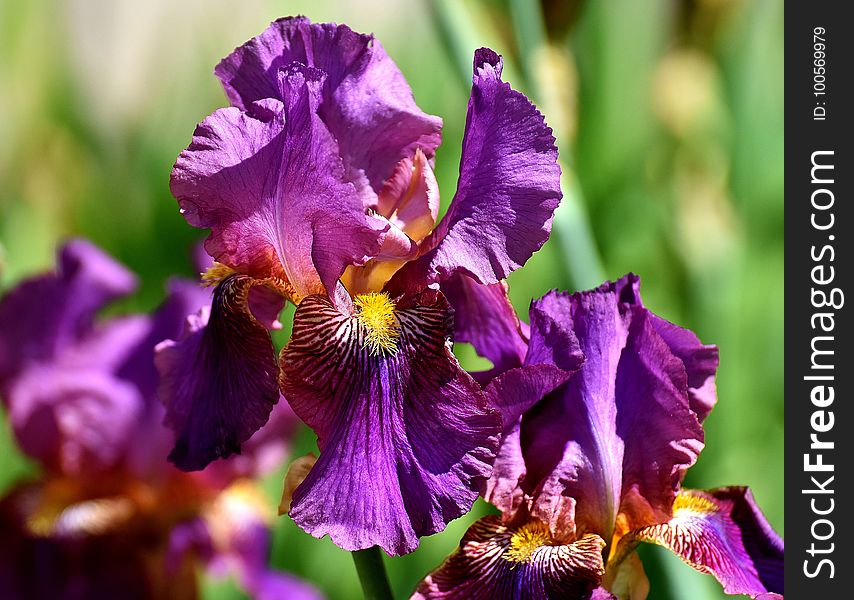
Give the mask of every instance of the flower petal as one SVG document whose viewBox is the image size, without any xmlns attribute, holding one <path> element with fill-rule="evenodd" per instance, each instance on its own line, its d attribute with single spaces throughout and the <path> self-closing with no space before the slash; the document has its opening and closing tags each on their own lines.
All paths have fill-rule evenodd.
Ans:
<svg viewBox="0 0 854 600">
<path fill-rule="evenodd" d="M 717 401 L 715 377 L 719 362 L 718 346 L 704 345 L 692 331 L 680 327 L 650 313 L 652 323 L 656 331 L 668 345 L 673 354 L 683 361 L 687 373 L 691 408 L 697 415 L 701 424 L 711 411 Z M 640 278 L 636 275 L 630 274 L 616 282 L 617 292 L 624 303 L 643 305 L 639 290 Z"/>
<path fill-rule="evenodd" d="M 136 287 L 136 277 L 98 248 L 86 240 L 76 239 L 65 243 L 58 252 L 56 273 L 34 277 L 21 283 L 0 301 L 0 391 L 20 370 L 33 361 L 52 361 L 66 346 L 73 345 L 92 331 L 94 319 L 98 311 L 114 300 L 131 293 Z"/>
<path fill-rule="evenodd" d="M 398 162 L 391 176 L 386 181 L 378 196 L 376 209 L 378 213 L 389 219 L 411 239 L 418 243 L 433 230 L 438 214 L 440 203 L 438 184 L 432 169 L 421 148 L 418 148 L 412 158 L 407 157 Z"/>
<path fill-rule="evenodd" d="M 278 75 L 282 101 L 270 100 L 250 106 L 247 114 L 235 108 L 219 109 L 197 128 L 192 143 L 179 157 L 172 172 L 171 187 L 189 224 L 212 230 L 205 247 L 215 259 L 235 269 L 260 278 L 279 277 L 289 282 L 298 298 L 315 293 L 331 292 L 347 265 L 363 263 L 378 252 L 387 223 L 367 217 L 352 185 L 343 181 L 344 173 L 336 142 L 314 112 L 319 104 L 323 73 L 302 65 L 292 64 Z"/>
<path fill-rule="evenodd" d="M 347 171 L 355 173 L 351 178 L 355 183 L 360 176 L 366 178 L 374 193 L 378 192 L 399 161 L 414 155 L 418 147 L 431 159 L 440 142 L 441 119 L 425 114 L 416 105 L 410 89 L 398 68 L 373 36 L 355 33 L 345 25 L 313 24 L 304 17 L 278 19 L 264 32 L 237 49 L 217 66 L 215 72 L 222 82 L 228 97 L 235 106 L 246 109 L 254 102 L 266 98 L 279 98 L 276 77 L 277 71 L 295 61 L 320 69 L 327 74 L 320 106 L 320 116 L 339 143 Z"/>
<path fill-rule="evenodd" d="M 324 296 L 307 297 L 297 308 L 291 340 L 281 355 L 283 393 L 295 411 L 317 433 L 320 456 L 303 483 L 294 492 L 290 515 L 299 526 L 317 538 L 327 534 L 341 547 L 352 551 L 379 544 L 388 554 L 403 554 L 416 549 L 419 537 L 442 531 L 448 522 L 470 510 L 480 484 L 488 475 L 501 428 L 500 415 L 488 406 L 479 386 L 461 369 L 449 350 L 450 320 L 447 302 L 439 292 L 429 291 L 398 300 L 394 315 L 400 330 L 395 350 L 375 353 L 366 345 L 367 328 L 357 317 L 340 313 Z"/>
<path fill-rule="evenodd" d="M 454 310 L 455 325 L 454 336 L 456 342 L 471 343 L 479 355 L 489 359 L 495 368 L 483 376 L 486 380 L 511 368 L 521 366 L 527 352 L 527 336 L 523 331 L 523 326 L 509 300 L 506 282 L 500 282 L 490 285 L 483 285 L 464 275 L 460 274 L 451 277 L 442 283 L 441 289 Z"/>
<path fill-rule="evenodd" d="M 571 598 L 580 600 L 607 598 L 594 590 L 601 580 L 604 573 L 601 553 L 605 543 L 595 535 L 586 536 L 580 540 L 564 545 L 543 545 L 532 551 L 527 562 L 516 562 L 509 559 L 507 553 L 516 530 L 504 526 L 497 517 L 488 516 L 472 525 L 461 540 L 459 549 L 436 570 L 426 577 L 418 587 L 412 599 L 506 600 Z"/>
<path fill-rule="evenodd" d="M 496 283 L 524 264 L 548 239 L 553 214 L 562 196 L 559 183 L 560 175 L 554 138 L 543 117 L 529 100 L 500 79 L 502 67 L 501 58 L 491 50 L 481 49 L 475 53 L 472 95 L 469 102 L 457 192 L 444 218 L 424 244 L 425 254 L 399 271 L 392 283 L 391 289 L 412 291 L 462 272 L 485 284 Z"/>
<path fill-rule="evenodd" d="M 502 413 L 504 431 L 492 474 L 486 485 L 484 498 L 501 510 L 507 520 L 512 518 L 522 502 L 523 496 L 520 484 L 527 473 L 521 443 L 521 417 L 531 406 L 563 384 L 582 367 L 583 357 L 578 341 L 572 329 L 572 321 L 569 315 L 552 306 L 555 302 L 560 303 L 559 297 L 553 292 L 532 303 L 530 311 L 530 342 L 524 366 L 508 370 L 491 381 L 485 389 L 486 396 Z"/>
<path fill-rule="evenodd" d="M 521 441 L 527 467 L 526 490 L 535 497 L 532 513 L 555 527 L 572 526 L 567 514 L 575 510 L 575 522 L 581 531 L 594 531 L 610 540 L 619 513 L 636 526 L 666 519 L 685 469 L 693 463 L 702 447 L 703 433 L 695 414 L 690 410 L 685 367 L 655 330 L 649 313 L 641 306 L 628 304 L 619 292 L 620 283 L 608 283 L 595 290 L 574 295 L 554 294 L 548 310 L 570 316 L 585 359 L 584 366 L 565 386 L 534 407 L 523 418 Z"/>
<path fill-rule="evenodd" d="M 260 282 L 245 276 L 233 275 L 223 280 L 215 290 L 209 318 L 205 315 L 191 323 L 187 336 L 179 342 L 168 340 L 158 345 L 156 360 L 161 377 L 159 395 L 167 410 L 165 424 L 176 432 L 176 443 L 168 459 L 183 470 L 200 470 L 212 461 L 239 452 L 241 444 L 266 422 L 279 397 L 277 386 L 278 369 L 269 333 L 248 311 L 247 300 L 249 289 Z"/>
<path fill-rule="evenodd" d="M 661 545 L 673 551 L 685 562 L 699 571 L 713 574 L 723 586 L 726 593 L 755 596 L 768 592 L 783 594 L 783 570 L 784 548 L 783 541 L 774 531 L 757 506 L 749 489 L 742 487 L 728 487 L 707 491 L 684 490 L 678 496 L 673 508 L 673 518 L 667 523 L 645 527 L 630 534 L 631 541 L 644 541 Z"/>
</svg>

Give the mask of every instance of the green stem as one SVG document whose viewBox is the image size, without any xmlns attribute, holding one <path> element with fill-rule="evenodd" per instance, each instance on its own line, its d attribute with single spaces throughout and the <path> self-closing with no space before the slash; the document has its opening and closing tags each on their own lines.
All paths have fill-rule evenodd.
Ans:
<svg viewBox="0 0 854 600">
<path fill-rule="evenodd" d="M 386 573 L 381 551 L 377 545 L 367 549 L 351 552 L 362 588 L 365 600 L 393 600 L 393 594 Z"/>
</svg>

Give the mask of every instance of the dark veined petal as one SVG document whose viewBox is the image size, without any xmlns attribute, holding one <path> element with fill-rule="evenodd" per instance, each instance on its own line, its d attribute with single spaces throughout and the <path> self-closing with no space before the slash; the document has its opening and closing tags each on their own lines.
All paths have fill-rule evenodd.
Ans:
<svg viewBox="0 0 854 600">
<path fill-rule="evenodd" d="M 464 273 L 485 284 L 496 283 L 524 264 L 548 239 L 553 214 L 562 196 L 559 183 L 560 174 L 554 137 L 542 116 L 528 99 L 500 79 L 502 67 L 501 58 L 491 50 L 481 49 L 475 52 L 473 86 L 468 108 L 457 192 L 445 216 L 424 244 L 425 254 L 399 271 L 391 283 L 391 290 L 418 290 L 430 283 L 443 280 L 458 272 Z"/>
<path fill-rule="evenodd" d="M 168 340 L 158 345 L 156 360 L 161 377 L 159 395 L 167 410 L 165 422 L 176 434 L 175 446 L 168 459 L 183 470 L 199 470 L 214 460 L 239 452 L 241 444 L 266 422 L 279 397 L 277 384 L 278 366 L 269 333 L 248 310 L 247 299 L 250 288 L 263 282 L 241 275 L 231 275 L 223 280 L 215 289 L 209 317 L 203 313 L 191 321 L 186 337 L 178 342 Z"/>
<path fill-rule="evenodd" d="M 335 140 L 316 114 L 324 76 L 320 71 L 295 63 L 276 74 L 282 100 L 265 100 L 249 107 L 249 113 L 232 108 L 218 110 L 197 127 L 192 144 L 179 156 L 171 176 L 171 189 L 190 225 L 212 229 L 205 248 L 217 261 L 258 278 L 278 277 L 289 281 L 298 299 L 308 294 L 331 292 L 348 264 L 361 264 L 378 253 L 387 223 L 367 217 L 352 185 L 344 181 L 344 170 Z"/>
<path fill-rule="evenodd" d="M 488 373 L 488 379 L 509 369 L 521 366 L 527 352 L 527 336 L 524 332 L 522 324 L 509 300 L 506 283 L 500 282 L 489 285 L 484 285 L 465 275 L 459 274 L 449 278 L 441 284 L 441 289 L 454 310 L 455 325 L 454 330 L 455 341 L 471 343 L 479 355 L 488 359 L 494 364 L 494 369 Z"/>
<path fill-rule="evenodd" d="M 744 487 L 728 487 L 708 491 L 684 490 L 678 495 L 673 507 L 673 518 L 667 523 L 645 527 L 631 533 L 625 543 L 640 541 L 658 544 L 670 549 L 691 566 L 699 571 L 715 575 L 727 594 L 744 594 L 759 598 L 767 592 L 783 595 L 784 580 L 783 575 L 784 545 L 756 504 L 750 491 Z"/>
<path fill-rule="evenodd" d="M 573 520 L 565 515 L 574 511 L 574 522 L 584 531 L 595 531 L 609 540 L 619 514 L 637 525 L 666 520 L 684 471 L 694 462 L 702 447 L 703 431 L 689 404 L 687 377 L 683 363 L 673 353 L 656 332 L 647 309 L 624 302 L 617 283 L 608 283 L 595 290 L 574 295 L 557 294 L 552 297 L 549 310 L 570 316 L 585 359 L 584 367 L 564 386 L 531 409 L 523 419 L 521 440 L 527 467 L 525 488 L 535 499 L 533 513 L 553 526 L 571 526 Z"/>
<path fill-rule="evenodd" d="M 547 527 L 539 523 L 530 523 L 518 528 L 505 527 L 497 517 L 489 516 L 478 521 L 466 532 L 457 551 L 449 557 L 441 566 L 422 581 L 413 597 L 419 600 L 437 599 L 456 600 L 525 600 L 570 599 L 586 600 L 609 598 L 600 591 L 594 592 L 604 573 L 602 554 L 604 541 L 596 535 L 589 535 L 571 543 L 559 544 L 549 540 Z"/>
<path fill-rule="evenodd" d="M 304 17 L 277 19 L 265 32 L 238 48 L 218 65 L 215 72 L 222 82 L 228 97 L 235 106 L 246 109 L 254 102 L 266 98 L 280 98 L 276 78 L 278 71 L 295 61 L 320 69 L 327 74 L 319 110 L 319 114 L 340 145 L 342 157 L 353 182 L 365 177 L 374 193 L 378 192 L 399 161 L 413 156 L 419 147 L 431 160 L 440 142 L 441 119 L 422 112 L 416 105 L 410 89 L 398 68 L 373 36 L 356 33 L 346 26 L 333 24 L 312 24 Z"/>
<path fill-rule="evenodd" d="M 443 530 L 447 523 L 469 511 L 490 469 L 501 428 L 500 415 L 488 406 L 480 387 L 463 371 L 449 350 L 450 318 L 447 302 L 440 293 L 432 290 L 396 301 L 387 344 L 379 348 L 369 342 L 375 333 L 365 312 L 348 315 L 340 313 L 324 296 L 307 297 L 297 308 L 291 340 L 281 354 L 282 391 L 297 414 L 317 433 L 320 456 L 305 479 L 294 491 L 290 514 L 297 524 L 316 538 L 328 534 L 342 549 L 355 550 L 378 545 L 390 554 L 403 554 L 416 549 L 419 537 Z"/>
</svg>

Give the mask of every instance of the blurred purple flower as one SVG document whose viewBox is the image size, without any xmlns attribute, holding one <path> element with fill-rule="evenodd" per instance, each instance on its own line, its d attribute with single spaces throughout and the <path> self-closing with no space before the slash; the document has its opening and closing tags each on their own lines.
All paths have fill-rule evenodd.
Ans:
<svg viewBox="0 0 854 600">
<path fill-rule="evenodd" d="M 718 364 L 717 347 L 703 345 L 693 333 L 659 318 L 642 305 L 637 276 L 630 275 L 595 290 L 572 295 L 553 291 L 531 305 L 530 345 L 522 363 L 492 378 L 485 392 L 503 411 L 504 431 L 493 474 L 484 489 L 484 498 L 500 509 L 502 516 L 481 518 L 465 535 L 458 550 L 420 584 L 416 598 L 646 598 L 649 586 L 634 548 L 642 541 L 668 547 L 695 569 L 714 575 L 729 594 L 783 593 L 783 542 L 760 512 L 748 488 L 729 487 L 706 491 L 681 489 L 682 478 L 703 447 L 702 422 L 716 402 L 714 379 Z M 509 336 L 507 353 L 518 346 Z"/>
<path fill-rule="evenodd" d="M 172 280 L 169 296 L 154 314 L 97 319 L 98 312 L 109 303 L 132 292 L 137 282 L 132 274 L 87 241 L 73 239 L 59 250 L 57 271 L 24 281 L 0 300 L 0 393 L 19 447 L 43 468 L 40 478 L 19 485 L 0 501 L 0 597 L 142 598 L 195 596 L 194 556 L 202 557 L 207 565 L 228 563 L 248 591 L 257 597 L 272 597 L 268 591 L 283 585 L 294 591 L 291 597 L 318 598 L 308 586 L 266 568 L 272 514 L 261 494 L 248 479 L 280 463 L 287 451 L 287 438 L 298 420 L 283 402 L 273 414 L 268 425 L 250 440 L 243 455 L 200 473 L 185 474 L 165 461 L 172 435 L 162 424 L 164 409 L 155 397 L 157 374 L 154 364 L 154 344 L 167 337 L 174 337 L 183 329 L 186 316 L 209 304 L 209 293 L 193 281 Z"/>
<path fill-rule="evenodd" d="M 441 531 L 448 522 L 469 510 L 490 470 L 501 427 L 500 417 L 450 351 L 453 310 L 440 290 L 466 284 L 477 294 L 507 304 L 501 280 L 525 262 L 548 239 L 553 213 L 561 197 L 556 149 L 551 131 L 530 101 L 501 80 L 502 59 L 488 48 L 476 51 L 457 193 L 437 227 L 439 197 L 431 162 L 440 140 L 441 120 L 420 111 L 403 76 L 376 39 L 341 26 L 296 18 L 279 20 L 223 60 L 215 70 L 233 106 L 216 111 L 198 126 L 190 146 L 178 157 L 170 185 L 189 224 L 212 229 L 205 248 L 218 263 L 207 277 L 218 283 L 209 320 L 184 341 L 164 345 L 158 363 L 164 376 L 163 399 L 177 437 L 170 459 L 183 470 L 197 469 L 234 452 L 262 423 L 282 392 L 297 414 L 317 432 L 321 455 L 293 496 L 289 515 L 306 531 L 351 551 L 377 545 L 394 555 L 415 550 L 419 537 Z M 291 340 L 277 362 L 268 332 L 286 298 L 297 305 Z M 462 339 L 476 334 L 476 312 L 465 302 L 455 307 Z"/>
</svg>

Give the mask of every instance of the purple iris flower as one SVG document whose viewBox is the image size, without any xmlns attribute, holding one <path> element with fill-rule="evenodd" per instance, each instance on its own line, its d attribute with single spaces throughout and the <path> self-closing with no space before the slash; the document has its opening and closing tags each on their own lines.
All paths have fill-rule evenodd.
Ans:
<svg viewBox="0 0 854 600">
<path fill-rule="evenodd" d="M 196 593 L 196 564 L 235 573 L 247 591 L 258 598 L 319 598 L 307 584 L 267 568 L 272 518 L 266 500 L 250 478 L 276 467 L 286 456 L 288 435 L 298 421 L 284 402 L 271 416 L 269 424 L 247 443 L 243 455 L 192 475 L 175 469 L 166 460 L 173 435 L 162 423 L 165 411 L 156 398 L 157 372 L 154 363 L 154 344 L 167 337 L 177 337 L 184 328 L 185 316 L 209 304 L 209 292 L 192 281 L 172 280 L 168 297 L 154 314 L 98 319 L 101 308 L 133 291 L 137 281 L 129 271 L 87 241 L 73 239 L 59 250 L 57 271 L 26 280 L 0 300 L 0 393 L 18 446 L 42 468 L 38 478 L 21 483 L 0 500 L 0 596 L 7 598 L 193 598 Z"/>
<path fill-rule="evenodd" d="M 173 169 L 171 187 L 189 224 L 212 230 L 204 246 L 218 264 L 207 276 L 217 284 L 208 327 L 167 349 L 158 361 L 167 382 L 162 394 L 177 441 L 169 458 L 182 469 L 194 470 L 234 452 L 263 422 L 282 392 L 296 414 L 317 432 L 320 457 L 293 494 L 289 515 L 316 538 L 327 534 L 348 551 L 378 545 L 392 555 L 414 551 L 419 537 L 441 531 L 449 521 L 468 511 L 490 471 L 501 430 L 501 417 L 450 351 L 452 332 L 464 340 L 477 317 L 467 313 L 468 304 L 453 307 L 460 327 L 453 327 L 451 301 L 442 293 L 465 280 L 477 295 L 506 294 L 500 282 L 545 243 L 560 196 L 557 152 L 551 131 L 530 101 L 501 80 L 502 58 L 487 48 L 476 52 L 457 192 L 444 218 L 436 225 L 440 199 L 431 164 L 440 141 L 441 120 L 420 111 L 402 74 L 375 38 L 335 24 L 312 24 L 305 18 L 281 19 L 223 60 L 215 70 L 232 104 L 204 120 Z M 277 360 L 268 333 L 285 299 L 297 305 L 290 342 Z"/>
<path fill-rule="evenodd" d="M 685 470 L 694 464 L 703 446 L 702 422 L 717 401 L 714 380 L 718 364 L 718 348 L 702 344 L 693 333 L 663 320 L 642 306 L 637 276 L 630 275 L 591 291 L 571 295 L 553 291 L 531 305 L 528 352 L 516 355 L 517 365 L 492 378 L 486 392 L 502 408 L 504 431 L 493 474 L 484 489 L 484 497 L 502 512 L 478 521 L 465 535 L 458 550 L 420 584 L 415 598 L 579 598 L 643 600 L 650 588 L 635 550 L 640 541 L 666 546 L 693 568 L 716 577 L 727 593 L 767 599 L 783 597 L 783 543 L 758 508 L 747 487 L 727 487 L 705 491 L 681 489 Z M 493 322 L 513 329 L 513 321 L 492 310 Z M 508 354 L 515 353 L 523 332 L 508 337 Z"/>
</svg>

